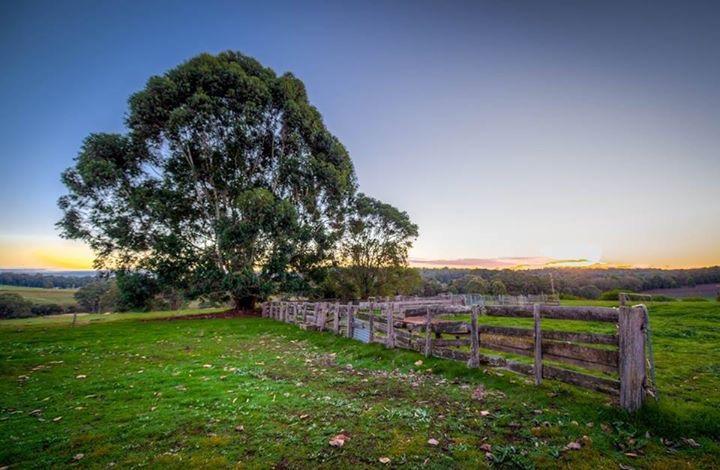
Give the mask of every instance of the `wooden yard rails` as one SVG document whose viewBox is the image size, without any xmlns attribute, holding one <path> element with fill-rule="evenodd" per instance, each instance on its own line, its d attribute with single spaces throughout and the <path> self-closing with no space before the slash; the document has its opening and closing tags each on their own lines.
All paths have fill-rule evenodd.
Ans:
<svg viewBox="0 0 720 470">
<path fill-rule="evenodd" d="M 411 349 L 426 355 L 467 362 L 468 367 L 494 366 L 531 376 L 537 386 L 545 379 L 556 380 L 618 397 L 620 406 L 632 412 L 641 407 L 646 394 L 645 330 L 647 317 L 643 306 L 611 308 L 607 307 L 571 307 L 552 305 L 506 305 L 468 306 L 435 300 L 423 303 L 418 299 L 412 303 L 380 301 L 354 303 L 324 302 L 266 302 L 263 306 L 263 316 L 297 324 L 302 327 L 329 331 L 368 343 L 379 343 L 391 348 Z M 599 322 L 616 325 L 614 333 L 569 332 L 543 328 L 543 320 Z M 478 321 L 483 317 L 528 318 L 533 328 L 487 325 Z M 486 350 L 532 358 L 529 363 L 480 352 Z M 470 314 L 470 322 L 441 318 L 441 315 Z"/>
</svg>

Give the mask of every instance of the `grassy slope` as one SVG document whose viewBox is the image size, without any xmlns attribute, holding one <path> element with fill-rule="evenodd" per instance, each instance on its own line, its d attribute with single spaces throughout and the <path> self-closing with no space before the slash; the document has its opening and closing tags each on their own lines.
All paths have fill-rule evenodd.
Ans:
<svg viewBox="0 0 720 470">
<path fill-rule="evenodd" d="M 460 363 L 431 359 L 416 367 L 417 354 L 371 346 L 262 319 L 195 320 L 171 322 L 140 322 L 147 314 L 83 315 L 80 326 L 72 329 L 60 318 L 0 321 L 0 446 L 0 464 L 40 467 L 70 465 L 75 454 L 84 454 L 79 466 L 132 465 L 226 467 L 242 461 L 250 467 L 279 465 L 335 468 L 378 465 L 379 457 L 390 457 L 391 463 L 436 468 L 471 466 L 488 462 L 479 446 L 489 442 L 496 459 L 504 464 L 548 467 L 617 468 L 617 461 L 636 467 L 718 467 L 720 460 L 716 429 L 698 417 L 678 417 L 671 406 L 650 407 L 637 417 L 628 417 L 607 404 L 605 397 L 553 383 L 533 388 L 526 380 L 508 372 L 469 370 Z M 720 318 L 717 305 L 678 305 L 652 309 L 659 369 L 670 405 L 682 398 L 710 413 L 717 400 L 718 377 L 705 371 L 708 364 L 717 364 L 718 326 Z M 703 446 L 696 449 L 684 444 L 670 454 L 658 437 L 692 437 Z M 351 437 L 342 449 L 330 448 L 328 440 L 343 430 Z M 482 402 L 471 399 L 472 390 L 482 382 L 489 393 Z M 564 445 L 586 436 L 582 450 L 562 452 Z M 624 455 L 642 444 L 638 459 Z M 426 443 L 431 436 L 441 442 L 436 448 Z"/>
<path fill-rule="evenodd" d="M 14 286 L 0 285 L 0 293 L 8 292 L 15 293 L 36 304 L 44 304 L 55 303 L 64 306 L 75 305 L 76 303 L 74 296 L 76 289 L 50 289 L 26 287 Z"/>
</svg>

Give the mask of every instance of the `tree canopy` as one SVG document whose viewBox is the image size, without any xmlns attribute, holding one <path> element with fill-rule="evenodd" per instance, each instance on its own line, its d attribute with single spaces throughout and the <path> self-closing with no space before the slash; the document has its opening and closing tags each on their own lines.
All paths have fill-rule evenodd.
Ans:
<svg viewBox="0 0 720 470">
<path fill-rule="evenodd" d="M 61 177 L 70 192 L 58 202 L 65 215 L 58 224 L 64 237 L 84 240 L 96 251 L 96 267 L 153 272 L 163 284 L 188 289 L 194 295 L 227 291 L 239 306 L 247 306 L 291 280 L 303 279 L 326 261 L 341 234 L 348 204 L 355 191 L 356 183 L 352 162 L 344 146 L 326 129 L 320 114 L 310 103 L 303 83 L 289 73 L 280 76 L 251 58 L 232 51 L 216 55 L 202 54 L 160 76 L 150 78 L 145 88 L 130 97 L 126 134 L 90 134 L 74 163 Z"/>
<path fill-rule="evenodd" d="M 396 281 L 408 278 L 407 274 L 397 269 L 406 267 L 409 249 L 418 235 L 418 228 L 410 219 L 407 213 L 392 206 L 360 193 L 354 200 L 346 234 L 341 245 L 341 262 L 352 269 L 347 271 L 351 279 L 351 283 L 356 286 L 357 294 L 362 298 L 377 294 L 382 294 L 385 290 L 380 288 L 381 283 L 391 285 Z"/>
</svg>

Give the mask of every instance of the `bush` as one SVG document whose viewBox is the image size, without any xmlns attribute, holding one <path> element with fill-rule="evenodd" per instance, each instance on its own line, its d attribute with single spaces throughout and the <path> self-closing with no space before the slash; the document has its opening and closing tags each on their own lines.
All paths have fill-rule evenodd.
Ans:
<svg viewBox="0 0 720 470">
<path fill-rule="evenodd" d="M 651 299 L 652 301 L 663 302 L 672 302 L 677 301 L 677 299 L 672 297 L 661 295 L 652 295 Z"/>
<path fill-rule="evenodd" d="M 562 300 L 582 300 L 582 298 L 576 295 L 571 294 L 567 293 L 560 293 L 559 295 L 559 299 Z"/>
<path fill-rule="evenodd" d="M 621 291 L 620 289 L 614 289 L 602 293 L 599 297 L 599 300 L 613 300 L 618 301 L 619 299 L 619 295 Z"/>
<path fill-rule="evenodd" d="M 600 289 L 593 285 L 588 285 L 580 288 L 578 291 L 579 296 L 588 299 L 597 299 L 602 293 Z"/>
<path fill-rule="evenodd" d="M 58 304 L 40 304 L 38 305 L 33 305 L 31 308 L 31 313 L 35 315 L 50 315 L 59 314 L 65 312 L 62 306 Z"/>
<path fill-rule="evenodd" d="M 686 297 L 679 300 L 686 302 L 707 302 L 708 300 L 707 298 L 699 297 Z"/>
<path fill-rule="evenodd" d="M 0 318 L 18 318 L 32 316 L 31 307 L 32 309 L 32 303 L 19 295 L 14 293 L 0 293 Z"/>
</svg>

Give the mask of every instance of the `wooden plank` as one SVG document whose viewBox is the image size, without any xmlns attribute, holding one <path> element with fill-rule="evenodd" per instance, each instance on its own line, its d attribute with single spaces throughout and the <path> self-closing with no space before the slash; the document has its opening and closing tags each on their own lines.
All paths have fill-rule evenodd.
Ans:
<svg viewBox="0 0 720 470">
<path fill-rule="evenodd" d="M 329 308 L 327 303 L 323 303 L 320 307 L 318 312 L 316 315 L 316 325 L 321 332 L 325 329 L 327 317 L 327 312 Z"/>
<path fill-rule="evenodd" d="M 333 312 L 333 330 L 334 334 L 338 335 L 340 332 L 340 310 L 339 305 L 340 304 L 336 303 L 335 308 Z"/>
<path fill-rule="evenodd" d="M 431 326 L 432 319 L 432 315 L 430 309 L 426 308 L 425 333 L 425 339 L 424 354 L 426 357 L 430 357 L 432 353 L 432 324 Z"/>
<path fill-rule="evenodd" d="M 347 314 L 346 334 L 348 338 L 353 338 L 354 318 L 354 307 L 349 307 L 347 313 Z"/>
<path fill-rule="evenodd" d="M 468 361 L 470 357 L 470 353 L 466 351 L 461 351 L 454 349 L 439 347 L 433 347 L 432 355 L 446 359 L 464 361 Z"/>
<path fill-rule="evenodd" d="M 442 347 L 463 347 L 471 345 L 471 339 L 444 339 L 433 339 L 433 347 L 437 346 Z"/>
<path fill-rule="evenodd" d="M 471 329 L 470 324 L 463 322 L 443 321 L 433 323 L 431 327 L 434 332 L 452 334 L 469 334 Z"/>
<path fill-rule="evenodd" d="M 562 306 L 540 305 L 540 312 L 543 318 L 552 319 L 609 322 L 616 323 L 618 320 L 618 309 L 607 307 L 588 307 Z M 497 306 L 485 306 L 487 316 L 513 317 L 532 318 L 532 306 L 499 305 Z"/>
<path fill-rule="evenodd" d="M 616 380 L 606 378 L 596 377 L 585 374 L 556 367 L 545 365 L 543 369 L 543 375 L 545 378 L 557 380 L 570 384 L 613 395 L 618 395 L 620 387 L 620 383 Z"/>
<path fill-rule="evenodd" d="M 478 306 L 472 308 L 471 315 L 470 333 L 471 351 L 471 355 L 468 361 L 468 367 L 475 368 L 479 366 L 479 342 L 478 319 Z"/>
<path fill-rule="evenodd" d="M 542 340 L 542 357 L 548 360 L 562 362 L 587 368 L 612 373 L 617 371 L 618 352 L 613 350 L 605 350 L 592 348 L 566 343 Z M 527 356 L 535 356 L 535 345 L 533 340 L 523 337 L 510 337 L 484 334 L 480 343 L 480 347 L 504 352 Z"/>
<path fill-rule="evenodd" d="M 636 411 L 642 406 L 645 394 L 644 389 L 646 378 L 645 351 L 645 337 L 644 333 L 645 323 L 644 311 L 640 308 L 633 308 L 621 305 L 619 324 L 619 352 L 620 362 L 619 366 L 620 380 L 620 403 L 621 407 L 631 412 Z"/>
<path fill-rule="evenodd" d="M 542 337 L 540 311 L 539 304 L 535 304 L 533 307 L 534 327 L 534 373 L 535 385 L 540 385 L 542 382 L 543 373 L 542 371 L 543 367 L 542 360 Z"/>
<path fill-rule="evenodd" d="M 374 321 L 375 315 L 371 315 L 368 320 L 369 337 L 368 341 L 371 343 L 374 342 Z"/>
<path fill-rule="evenodd" d="M 394 324 L 394 304 L 389 304 L 391 305 L 386 306 L 386 313 L 385 317 L 386 323 L 386 344 L 388 348 L 395 348 L 396 336 Z"/>
</svg>

